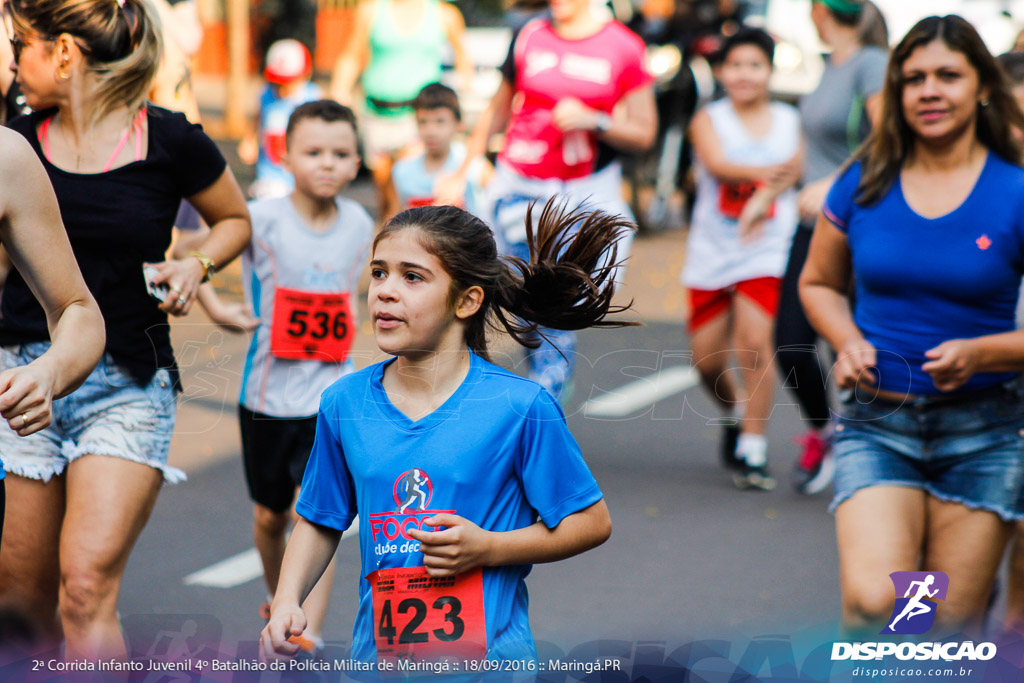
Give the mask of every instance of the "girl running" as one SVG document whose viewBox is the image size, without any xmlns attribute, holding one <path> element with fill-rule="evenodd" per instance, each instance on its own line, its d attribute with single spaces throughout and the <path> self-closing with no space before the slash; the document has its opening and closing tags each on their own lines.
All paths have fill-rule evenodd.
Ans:
<svg viewBox="0 0 1024 683">
<path fill-rule="evenodd" d="M 836 465 L 834 509 L 836 516 L 844 620 L 848 629 L 873 629 L 888 622 L 893 603 L 890 571 L 943 571 L 949 576 L 949 592 L 937 616 L 943 631 L 979 625 L 1013 520 L 1024 518 L 1024 438 L 1024 408 L 1016 375 L 1024 366 L 1024 332 L 1015 331 L 1014 315 L 1024 266 L 1024 173 L 1016 130 L 1024 127 L 1024 119 L 999 68 L 974 28 L 958 16 L 922 19 L 895 48 L 888 67 L 878 128 L 836 181 L 825 202 L 800 282 L 800 294 L 810 321 L 839 353 L 834 373 L 838 387 L 851 389 L 833 443 Z M 855 283 L 856 309 L 852 314 L 847 297 L 851 281 Z"/>
<path fill-rule="evenodd" d="M 795 185 L 802 161 L 799 118 L 793 106 L 770 102 L 768 86 L 775 44 L 767 32 L 744 28 L 726 40 L 722 50 L 721 80 L 728 97 L 703 108 L 694 118 L 690 134 L 699 161 L 697 191 L 682 280 L 689 290 L 691 309 L 689 325 L 695 364 L 708 391 L 727 414 L 722 455 L 725 465 L 736 470 L 735 483 L 740 488 L 772 489 L 776 485 L 767 468 L 765 430 L 771 413 L 774 390 L 772 327 L 779 296 L 780 281 L 798 218 Z M 745 397 L 741 398 L 730 373 L 730 348 L 740 361 Z M 734 413 L 740 401 L 747 403 L 741 417 Z"/>
<path fill-rule="evenodd" d="M 490 229 L 471 214 L 451 206 L 415 208 L 396 215 L 376 238 L 372 256 L 369 308 L 379 349 L 398 357 L 338 380 L 322 397 L 315 440 L 296 509 L 301 516 L 288 545 L 269 623 L 262 633 L 261 648 L 266 656 L 294 655 L 297 647 L 286 639 L 302 634 L 307 622 L 300 605 L 332 557 L 342 534 L 358 513 L 362 568 L 352 656 L 366 662 L 396 656 L 516 659 L 536 657 L 528 622 L 525 580 L 532 563 L 557 561 L 589 550 L 607 540 L 612 528 L 606 505 L 554 398 L 539 385 L 488 363 L 485 335 L 489 323 L 525 345 L 538 324 L 570 329 L 632 325 L 605 318 L 624 309 L 612 306 L 614 260 L 602 266 L 629 225 L 603 213 L 565 212 L 549 201 L 535 226 L 527 216 L 531 259 L 500 259 Z"/>
</svg>

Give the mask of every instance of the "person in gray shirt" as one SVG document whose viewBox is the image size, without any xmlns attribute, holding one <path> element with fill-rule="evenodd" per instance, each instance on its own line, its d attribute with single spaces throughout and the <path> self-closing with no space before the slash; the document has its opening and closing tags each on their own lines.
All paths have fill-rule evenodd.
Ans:
<svg viewBox="0 0 1024 683">
<path fill-rule="evenodd" d="M 813 227 L 837 170 L 867 136 L 878 109 L 888 58 L 887 33 L 884 20 L 876 7 L 868 0 L 813 0 L 811 16 L 822 41 L 831 48 L 818 88 L 800 100 L 799 108 L 805 143 L 805 162 L 802 178 L 803 187 L 798 199 L 801 223 L 794 237 L 787 268 L 782 284 L 776 326 L 777 364 L 785 385 L 793 390 L 809 428 L 802 440 L 803 452 L 795 467 L 794 484 L 798 492 L 814 495 L 831 483 L 832 469 L 828 451 L 827 430 L 830 424 L 830 413 L 825 384 L 826 375 L 817 356 L 817 335 L 806 319 L 797 290 L 797 282 L 807 256 Z"/>
</svg>

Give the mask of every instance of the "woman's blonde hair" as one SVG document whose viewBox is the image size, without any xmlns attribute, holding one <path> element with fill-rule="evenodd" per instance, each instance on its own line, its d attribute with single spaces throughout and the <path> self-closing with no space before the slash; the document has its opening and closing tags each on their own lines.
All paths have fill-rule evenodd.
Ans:
<svg viewBox="0 0 1024 683">
<path fill-rule="evenodd" d="M 120 106 L 126 105 L 133 110 L 143 105 L 162 58 L 162 35 L 157 13 L 148 0 L 6 0 L 5 11 L 10 15 L 15 32 L 52 40 L 63 34 L 72 35 L 85 57 L 88 69 L 96 75 L 98 82 L 95 98 L 98 103 L 97 116 L 103 116 Z"/>
</svg>

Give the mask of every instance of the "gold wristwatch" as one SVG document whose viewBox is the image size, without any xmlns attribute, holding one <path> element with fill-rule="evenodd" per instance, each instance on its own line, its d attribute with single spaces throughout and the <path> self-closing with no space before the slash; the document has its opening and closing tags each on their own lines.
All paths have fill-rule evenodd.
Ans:
<svg viewBox="0 0 1024 683">
<path fill-rule="evenodd" d="M 204 271 L 203 277 L 200 283 L 204 283 L 209 281 L 214 273 L 216 268 L 215 262 L 208 256 L 198 251 L 191 251 L 188 255 L 197 259 L 203 267 Z"/>
</svg>

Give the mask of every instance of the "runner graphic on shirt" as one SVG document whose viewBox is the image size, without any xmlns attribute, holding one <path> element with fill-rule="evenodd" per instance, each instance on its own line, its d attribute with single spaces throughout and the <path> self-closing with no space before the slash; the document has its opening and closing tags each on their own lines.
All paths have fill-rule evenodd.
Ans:
<svg viewBox="0 0 1024 683">
<path fill-rule="evenodd" d="M 408 471 L 399 479 L 398 486 L 404 486 L 405 490 L 404 494 L 405 498 L 404 502 L 398 507 L 398 513 L 403 513 L 413 505 L 412 509 L 420 511 L 425 510 L 429 498 L 428 491 L 424 489 L 424 486 L 429 486 L 430 480 L 421 470 L 415 468 Z"/>
</svg>

